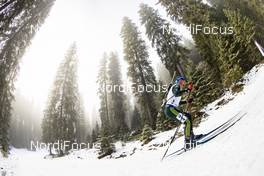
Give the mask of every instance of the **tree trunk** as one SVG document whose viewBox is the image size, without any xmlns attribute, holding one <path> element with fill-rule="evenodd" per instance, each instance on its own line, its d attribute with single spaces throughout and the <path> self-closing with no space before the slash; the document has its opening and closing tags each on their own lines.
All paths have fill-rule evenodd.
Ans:
<svg viewBox="0 0 264 176">
<path fill-rule="evenodd" d="M 180 63 L 176 63 L 176 68 L 178 72 L 180 75 L 181 76 L 185 77 L 186 76 L 184 72 L 184 69 L 183 69 L 181 64 Z"/>
<path fill-rule="evenodd" d="M 147 112 L 150 125 L 154 130 L 155 126 L 154 120 L 151 114 L 150 109 L 149 102 L 148 104 L 149 97 L 147 93 L 148 92 L 144 92 L 143 94 L 145 104 L 146 102 L 147 109 L 146 107 Z M 136 50 L 135 52 L 136 59 L 138 67 L 138 68 L 140 72 L 141 81 L 144 87 L 145 89 L 146 87 L 146 83 L 143 72 L 141 65 L 140 66 L 138 56 Z"/>
</svg>

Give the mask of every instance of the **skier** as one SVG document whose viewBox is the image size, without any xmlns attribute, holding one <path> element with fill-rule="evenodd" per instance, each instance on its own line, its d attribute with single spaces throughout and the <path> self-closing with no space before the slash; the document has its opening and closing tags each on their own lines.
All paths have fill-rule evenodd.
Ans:
<svg viewBox="0 0 264 176">
<path fill-rule="evenodd" d="M 185 78 L 181 76 L 178 76 L 175 81 L 173 85 L 170 88 L 167 95 L 165 107 L 164 112 L 166 116 L 172 120 L 176 120 L 185 125 L 184 127 L 185 143 L 185 148 L 190 150 L 193 146 L 194 148 L 195 140 L 196 140 L 202 137 L 202 135 L 195 135 L 193 134 L 192 125 L 191 115 L 188 113 L 183 111 L 181 107 L 181 105 L 189 103 L 192 103 L 193 99 L 191 98 L 188 99 L 184 101 L 182 99 L 182 95 L 185 93 L 191 92 L 192 90 L 192 86 L 188 86 L 188 88 L 184 90 L 185 84 Z"/>
</svg>

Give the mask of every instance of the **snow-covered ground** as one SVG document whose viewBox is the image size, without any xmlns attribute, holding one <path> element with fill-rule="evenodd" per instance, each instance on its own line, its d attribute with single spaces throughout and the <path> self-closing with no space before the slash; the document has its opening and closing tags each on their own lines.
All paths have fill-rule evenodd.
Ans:
<svg viewBox="0 0 264 176">
<path fill-rule="evenodd" d="M 264 172 L 263 162 L 264 164 L 264 134 L 263 132 L 264 126 L 264 65 L 253 68 L 245 77 L 245 86 L 242 92 L 235 95 L 228 93 L 225 96 L 206 107 L 206 112 L 210 115 L 193 131 L 196 133 L 205 133 L 224 122 L 232 116 L 240 112 L 247 112 L 247 114 L 237 123 L 227 131 L 223 133 L 211 141 L 177 157 L 174 156 L 166 158 L 162 163 L 160 159 L 168 146 L 164 146 L 173 134 L 174 130 L 161 133 L 156 135 L 154 140 L 144 147 L 139 141 L 126 143 L 124 147 L 121 142 L 116 143 L 117 152 L 111 158 L 97 159 L 95 150 L 86 150 L 76 151 L 65 157 L 53 159 L 43 159 L 47 152 L 44 151 L 32 152 L 24 150 L 12 149 L 10 157 L 7 160 L 0 156 L 0 173 L 4 176 L 9 176 L 13 175 L 22 176 L 53 176 L 61 175 L 65 176 L 72 175 L 125 176 L 152 176 L 159 175 L 173 176 L 177 175 L 182 176 L 208 176 L 241 176 L 245 175 L 258 176 Z M 179 138 L 171 147 L 169 153 L 183 146 L 183 138 Z M 224 98 L 227 99 L 234 98 L 223 106 L 217 107 L 216 103 L 220 101 Z M 113 159 L 122 155 L 127 155 L 125 158 Z"/>
</svg>

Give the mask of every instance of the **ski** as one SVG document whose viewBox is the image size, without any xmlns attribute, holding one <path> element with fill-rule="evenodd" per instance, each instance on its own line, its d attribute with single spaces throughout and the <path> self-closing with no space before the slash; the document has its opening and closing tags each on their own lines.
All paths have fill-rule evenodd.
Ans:
<svg viewBox="0 0 264 176">
<path fill-rule="evenodd" d="M 210 135 L 224 126 L 230 123 L 235 119 L 238 117 L 236 116 L 238 116 L 242 113 L 240 112 L 239 112 L 233 116 L 228 120 L 220 125 L 214 129 L 210 131 L 203 135 L 203 137 L 198 140 L 200 140 Z"/>
<path fill-rule="evenodd" d="M 165 157 L 171 157 L 169 156 L 177 155 L 177 156 L 182 154 L 186 152 L 196 148 L 199 145 L 206 143 L 211 140 L 213 139 L 224 132 L 230 128 L 243 118 L 247 113 L 243 113 L 240 117 L 239 115 L 241 114 L 240 112 L 238 113 L 227 121 L 219 126 L 213 130 L 204 135 L 202 138 L 197 141 L 196 142 L 195 147 L 191 149 L 187 150 L 184 147 L 175 151 L 176 152 L 171 153 Z"/>
<path fill-rule="evenodd" d="M 240 116 L 235 116 L 239 118 L 232 118 L 232 120 L 228 123 L 224 125 L 220 128 L 212 133 L 209 134 L 211 135 L 205 135 L 207 136 L 203 137 L 197 141 L 197 145 L 203 144 L 211 140 L 217 136 L 221 134 L 227 130 L 234 125 L 244 117 L 247 113 L 244 113 Z"/>
</svg>

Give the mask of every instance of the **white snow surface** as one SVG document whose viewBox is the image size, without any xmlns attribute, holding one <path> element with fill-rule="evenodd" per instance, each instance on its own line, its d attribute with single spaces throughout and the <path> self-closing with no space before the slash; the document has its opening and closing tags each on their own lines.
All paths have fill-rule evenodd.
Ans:
<svg viewBox="0 0 264 176">
<path fill-rule="evenodd" d="M 117 152 L 112 155 L 101 160 L 97 159 L 97 150 L 93 149 L 87 150 L 74 151 L 69 155 L 61 158 L 49 159 L 43 159 L 48 152 L 46 151 L 40 151 L 34 152 L 23 149 L 16 149 L 12 148 L 9 158 L 4 158 L 0 155 L 0 176 L 66 176 L 70 175 L 125 176 L 158 176 L 162 175 L 171 176 L 249 176 L 258 176 L 264 174 L 264 149 L 263 151 L 264 141 L 264 65 L 258 65 L 252 69 L 249 73 L 244 76 L 244 81 L 245 85 L 243 91 L 234 95 L 228 92 L 221 98 L 207 106 L 204 110 L 210 115 L 204 119 L 200 126 L 194 129 L 194 133 L 205 133 L 221 124 L 240 111 L 248 113 L 242 119 L 229 129 L 212 140 L 205 144 L 201 145 L 194 149 L 179 156 L 172 156 L 167 158 L 161 162 L 161 158 L 167 147 L 168 141 L 173 134 L 175 129 L 155 135 L 155 139 L 145 146 L 141 146 L 141 142 L 137 141 L 125 143 L 117 142 L 116 145 Z M 183 138 L 181 137 L 174 142 L 169 151 L 168 154 L 182 147 L 183 145 Z M 232 99 L 227 104 L 218 107 L 216 103 L 223 99 Z M 126 157 L 114 159 L 122 154 L 127 155 Z"/>
</svg>

